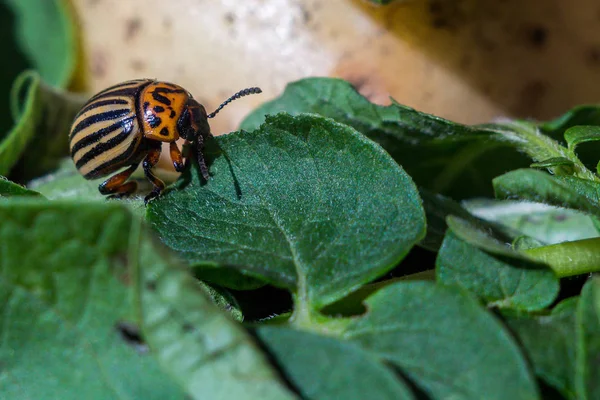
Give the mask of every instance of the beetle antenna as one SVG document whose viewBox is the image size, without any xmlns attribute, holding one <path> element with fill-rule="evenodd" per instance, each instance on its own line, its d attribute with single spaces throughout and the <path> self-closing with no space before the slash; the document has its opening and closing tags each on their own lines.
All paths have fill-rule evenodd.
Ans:
<svg viewBox="0 0 600 400">
<path fill-rule="evenodd" d="M 207 118 L 212 118 L 221 110 L 227 105 L 233 101 L 242 97 L 252 94 L 257 94 L 262 93 L 261 89 L 257 87 L 251 87 L 253 88 L 248 88 L 240 91 L 236 93 L 220 105 L 216 110 L 211 113 L 207 115 Z"/>
</svg>

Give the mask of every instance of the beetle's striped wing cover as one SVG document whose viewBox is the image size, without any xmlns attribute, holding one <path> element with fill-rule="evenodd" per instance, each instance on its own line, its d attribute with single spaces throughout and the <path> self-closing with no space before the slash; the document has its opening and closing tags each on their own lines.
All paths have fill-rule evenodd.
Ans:
<svg viewBox="0 0 600 400">
<path fill-rule="evenodd" d="M 154 81 L 146 79 L 124 82 L 108 88 L 92 97 L 76 116 L 70 132 L 70 150 L 72 158 L 79 172 L 87 179 L 97 178 L 111 173 L 123 167 L 140 161 L 136 154 L 142 140 L 139 123 L 136 113 L 140 91 Z"/>
</svg>

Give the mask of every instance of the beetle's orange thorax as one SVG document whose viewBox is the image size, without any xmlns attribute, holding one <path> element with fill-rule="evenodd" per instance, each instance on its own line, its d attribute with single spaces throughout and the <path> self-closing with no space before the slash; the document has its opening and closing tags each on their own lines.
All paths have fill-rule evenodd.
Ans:
<svg viewBox="0 0 600 400">
<path fill-rule="evenodd" d="M 154 82 L 143 89 L 139 99 L 139 112 L 141 117 L 142 129 L 145 137 L 154 140 L 166 142 L 171 142 L 179 139 L 179 133 L 177 127 L 177 123 L 183 112 L 189 98 L 188 92 L 180 86 L 164 82 Z"/>
</svg>

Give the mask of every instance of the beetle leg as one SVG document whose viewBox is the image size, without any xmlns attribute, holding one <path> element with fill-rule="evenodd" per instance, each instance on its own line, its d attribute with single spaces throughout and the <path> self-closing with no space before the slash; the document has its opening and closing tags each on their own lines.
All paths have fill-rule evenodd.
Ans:
<svg viewBox="0 0 600 400">
<path fill-rule="evenodd" d="M 113 194 L 108 198 L 120 198 L 132 194 L 137 188 L 137 182 L 134 181 L 125 183 L 125 182 L 133 173 L 137 169 L 137 164 L 133 164 L 127 169 L 111 177 L 99 185 L 99 190 L 101 194 L 106 195 Z"/>
<path fill-rule="evenodd" d="M 161 193 L 165 186 L 163 182 L 157 177 L 154 174 L 151 170 L 159 161 L 161 151 L 160 142 L 158 142 L 159 146 L 152 148 L 148 153 L 144 159 L 143 164 L 143 169 L 146 176 L 149 181 L 154 185 L 154 189 L 144 198 L 145 205 L 151 200 L 157 197 Z"/>
<path fill-rule="evenodd" d="M 207 165 L 206 164 L 204 156 L 204 145 L 203 140 L 199 135 L 196 145 L 197 158 L 201 173 L 203 177 L 206 181 L 208 181 L 210 177 Z"/>
<path fill-rule="evenodd" d="M 176 143 L 177 142 L 171 142 L 170 145 L 170 156 L 174 167 L 177 172 L 182 172 L 184 168 L 184 165 L 181 152 L 179 148 Z"/>
</svg>

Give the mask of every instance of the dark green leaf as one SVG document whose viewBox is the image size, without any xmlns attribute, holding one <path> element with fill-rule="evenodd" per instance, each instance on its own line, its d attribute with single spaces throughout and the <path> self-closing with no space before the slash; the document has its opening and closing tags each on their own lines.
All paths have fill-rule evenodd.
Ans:
<svg viewBox="0 0 600 400">
<path fill-rule="evenodd" d="M 563 157 L 552 157 L 554 158 L 547 159 L 539 162 L 533 163 L 529 166 L 532 168 L 547 168 L 559 166 L 567 166 L 571 167 L 574 165 L 573 161 Z"/>
<path fill-rule="evenodd" d="M 19 196 L 40 196 L 40 193 L 28 189 L 22 186 L 8 180 L 0 175 L 0 197 Z"/>
<path fill-rule="evenodd" d="M 351 128 L 321 117 L 304 115 L 296 117 L 281 114 L 270 118 L 261 128 L 253 132 L 239 132 L 217 137 L 218 144 L 227 156 L 217 157 L 211 167 L 213 176 L 206 185 L 200 185 L 197 171 L 192 171 L 191 183 L 183 189 L 166 194 L 149 205 L 148 218 L 167 244 L 191 262 L 210 261 L 236 267 L 248 273 L 295 292 L 297 305 L 312 309 L 317 309 L 340 298 L 391 269 L 425 233 L 425 219 L 418 193 L 410 178 L 381 148 Z"/>
<path fill-rule="evenodd" d="M 249 395 L 236 398 L 255 398 L 250 395 L 257 386 L 265 389 L 264 393 L 284 393 L 280 384 L 244 330 L 215 306 L 215 302 L 239 320 L 240 315 L 224 293 L 211 289 L 194 279 L 169 256 L 158 242 L 149 238 L 138 219 L 132 217 L 123 205 L 73 202 L 51 202 L 29 198 L 0 201 L 0 262 L 3 266 L 0 282 L 0 302 L 3 318 L 0 328 L 4 342 L 0 350 L 3 377 L 0 381 L 0 391 L 4 398 L 37 398 L 76 399 L 84 392 L 87 399 L 184 399 L 184 393 L 175 382 L 188 389 L 194 386 L 193 398 L 231 398 L 223 394 L 223 386 L 215 388 L 211 383 L 223 382 L 228 389 L 247 386 Z M 191 352 L 183 336 L 190 337 L 191 331 L 181 334 L 177 316 L 168 313 L 187 306 L 185 316 L 192 323 L 194 338 L 209 344 L 208 357 L 193 364 L 188 363 L 199 351 Z M 189 356 L 179 358 L 176 369 L 164 361 L 179 346 L 185 346 Z M 136 326 L 142 316 L 152 354 L 140 339 Z M 154 356 L 158 356 L 167 371 L 173 375 L 172 380 L 160 370 Z M 138 279 L 155 282 L 155 287 L 138 286 Z M 180 283 L 186 287 L 185 299 L 180 299 Z M 189 376 L 188 371 L 202 371 L 204 375 Z M 264 379 L 256 381 L 246 381 L 250 375 Z M 242 371 L 250 369 L 254 373 L 244 377 Z M 161 318 L 162 323 L 157 326 L 151 323 Z M 177 305 L 169 307 L 173 298 Z M 175 375 L 174 368 L 183 373 Z"/>
<path fill-rule="evenodd" d="M 354 344 L 310 333 L 290 329 L 274 327 L 257 327 L 256 332 L 263 345 L 270 353 L 286 377 L 299 392 L 303 399 L 399 399 L 412 399 L 413 397 L 402 379 L 375 357 Z"/>
<path fill-rule="evenodd" d="M 504 126 L 466 126 L 433 116 L 396 103 L 389 106 L 381 106 L 371 103 L 361 95 L 346 81 L 329 78 L 309 78 L 288 84 L 284 93 L 278 98 L 256 109 L 242 124 L 242 129 L 249 130 L 257 129 L 267 115 L 284 111 L 294 115 L 307 112 L 321 114 L 353 127 L 381 145 L 405 169 L 418 185 L 437 193 L 444 193 L 454 198 L 464 198 L 491 193 L 489 182 L 495 176 L 512 168 L 529 165 L 525 157 L 512 149 L 500 147 L 513 145 L 509 139 L 515 135 Z"/>
<path fill-rule="evenodd" d="M 585 211 L 595 215 L 600 215 L 600 184 L 592 181 L 570 177 L 557 177 L 541 171 L 530 169 L 519 169 L 500 176 L 493 180 L 494 189 L 498 198 L 505 199 L 522 199 Z"/>
<path fill-rule="evenodd" d="M 23 71 L 30 68 L 37 70 L 45 81 L 54 86 L 65 88 L 70 82 L 74 71 L 77 58 L 76 33 L 76 27 L 75 20 L 68 2 L 63 0 L 7 0 L 0 3 L 0 35 L 3 39 L 3 57 L 4 61 L 0 70 L 0 109 L 5 110 L 4 115 L 0 120 L 0 140 L 4 137 L 5 133 L 11 126 L 10 114 L 5 111 L 9 109 L 9 93 L 15 79 Z"/>
<path fill-rule="evenodd" d="M 563 136 L 566 130 L 572 127 L 582 125 L 600 125 L 600 107 L 597 105 L 582 105 L 573 108 L 564 114 L 553 120 L 540 124 L 540 129 L 545 133 L 551 135 L 556 138 Z"/>
<path fill-rule="evenodd" d="M 558 390 L 568 399 L 575 399 L 575 354 L 576 350 L 575 333 L 575 311 L 577 304 L 576 299 L 569 299 L 556 306 L 551 314 L 538 316 L 533 315 L 507 316 L 505 320 L 510 328 L 516 335 L 534 367 L 536 374 L 547 383 Z"/>
<path fill-rule="evenodd" d="M 161 245 L 144 240 L 140 249 L 141 273 L 137 287 L 138 302 L 144 336 L 164 369 L 186 392 L 191 399 L 290 399 L 295 398 L 280 381 L 265 357 L 241 326 L 232 322 L 228 316 L 217 311 L 199 282 L 189 275 L 188 270 L 177 266 L 177 261 L 157 251 Z"/>
<path fill-rule="evenodd" d="M 0 174 L 6 175 L 14 168 L 16 174 L 20 180 L 25 181 L 57 167 L 60 159 L 68 154 L 68 134 L 73 117 L 83 103 L 83 98 L 53 88 L 43 83 L 36 72 L 26 71 L 18 77 L 13 88 L 13 111 L 17 117 L 17 123 L 0 144 Z"/>
<path fill-rule="evenodd" d="M 0 311 L 3 317 L 0 327 L 3 343 L 0 349 L 1 370 L 0 391 L 4 399 L 79 399 L 83 396 L 90 399 L 183 399 L 183 392 L 164 374 L 148 352 L 139 353 L 140 344 L 123 334 L 122 327 L 132 325 L 134 332 L 137 319 L 133 309 L 132 293 L 127 287 L 131 273 L 130 245 L 131 218 L 120 205 L 67 204 L 22 197 L 0 201 L 0 263 L 3 267 L 0 276 Z"/>
<path fill-rule="evenodd" d="M 600 141 L 600 126 L 575 126 L 575 127 L 568 128 L 564 134 L 565 139 L 570 149 L 575 149 L 577 145 L 587 142 L 596 141 Z"/>
<path fill-rule="evenodd" d="M 379 357 L 396 365 L 421 388 L 434 398 L 479 399 L 535 399 L 539 397 L 536 386 L 526 363 L 510 335 L 496 319 L 480 306 L 476 299 L 458 288 L 447 287 L 428 282 L 406 282 L 387 286 L 376 293 L 367 300 L 368 312 L 365 316 L 352 322 L 347 328 L 344 337 L 371 351 Z"/>
<path fill-rule="evenodd" d="M 473 292 L 484 300 L 489 307 L 510 308 L 531 311 L 541 309 L 551 304 L 557 296 L 559 289 L 558 279 L 550 269 L 521 259 L 498 256 L 484 251 L 456 237 L 453 232 L 449 231 L 440 250 L 436 263 L 437 278 L 439 282 L 450 285 L 457 285 L 465 288 Z"/>
<path fill-rule="evenodd" d="M 574 210 L 547 205 L 542 203 L 536 203 L 524 201 L 494 200 L 490 199 L 477 199 L 462 202 L 464 208 L 481 219 L 506 226 L 534 239 L 542 245 L 592 238 L 599 235 L 595 226 L 594 217 L 584 213 Z"/>
<path fill-rule="evenodd" d="M 600 288 L 600 278 L 594 277 L 589 280 L 584 286 L 578 306 L 576 316 L 576 334 L 578 343 L 577 347 L 576 366 L 576 391 L 579 399 L 591 400 L 600 398 Z"/>
</svg>

